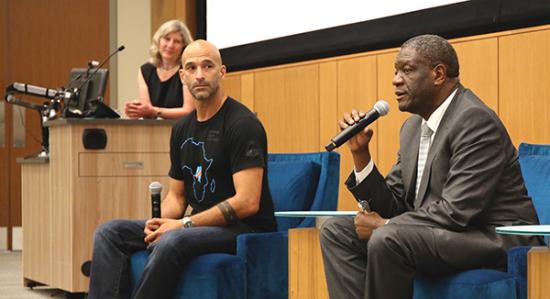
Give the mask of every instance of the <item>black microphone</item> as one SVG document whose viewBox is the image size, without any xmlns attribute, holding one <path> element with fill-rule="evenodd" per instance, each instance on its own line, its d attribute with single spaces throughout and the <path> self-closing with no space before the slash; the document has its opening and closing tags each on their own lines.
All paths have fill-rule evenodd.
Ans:
<svg viewBox="0 0 550 299">
<path fill-rule="evenodd" d="M 27 94 L 49 98 L 54 98 L 59 95 L 63 91 L 38 86 L 22 83 L 15 82 L 6 88 L 6 93 L 11 93 L 16 91 Z"/>
<path fill-rule="evenodd" d="M 85 81 L 80 84 L 77 88 L 77 92 L 94 77 L 94 76 L 105 63 L 110 60 L 110 58 L 119 52 L 125 49 L 125 45 L 121 45 L 114 51 L 102 62 L 95 68 L 93 73 L 87 77 Z M 89 67 L 92 67 L 97 63 L 93 63 L 96 61 L 93 61 L 89 63 Z M 81 77 L 74 78 L 71 82 L 75 81 Z"/>
<path fill-rule="evenodd" d="M 160 218 L 161 216 L 161 198 L 162 184 L 158 182 L 154 181 L 156 182 L 152 182 L 149 186 L 149 189 L 151 194 L 152 214 L 152 218 Z"/>
<path fill-rule="evenodd" d="M 325 146 L 325 149 L 330 152 L 343 144 L 381 116 L 386 115 L 389 111 L 389 104 L 383 100 L 379 100 L 374 106 L 371 110 L 366 113 L 364 117 L 353 125 L 349 126 L 343 130 L 331 139 L 330 143 Z"/>
</svg>

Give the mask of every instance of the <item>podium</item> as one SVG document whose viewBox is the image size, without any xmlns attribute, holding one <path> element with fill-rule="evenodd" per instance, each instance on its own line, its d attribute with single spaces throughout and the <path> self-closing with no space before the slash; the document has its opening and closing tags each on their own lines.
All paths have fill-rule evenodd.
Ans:
<svg viewBox="0 0 550 299">
<path fill-rule="evenodd" d="M 82 273 L 88 271 L 92 250 L 93 233 L 97 226 L 111 219 L 121 218 L 132 219 L 150 219 L 151 207 L 148 185 L 153 181 L 161 182 L 167 191 L 168 185 L 170 131 L 174 121 L 161 120 L 97 119 L 60 119 L 45 123 L 50 131 L 50 157 L 21 159 L 22 191 L 23 261 L 23 277 L 25 286 L 45 285 L 70 292 L 88 292 L 89 279 Z"/>
</svg>

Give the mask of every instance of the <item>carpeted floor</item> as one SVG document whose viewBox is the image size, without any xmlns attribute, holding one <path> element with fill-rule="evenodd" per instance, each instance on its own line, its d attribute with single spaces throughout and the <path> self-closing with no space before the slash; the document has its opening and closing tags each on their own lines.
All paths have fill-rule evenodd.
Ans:
<svg viewBox="0 0 550 299">
<path fill-rule="evenodd" d="M 30 289 L 23 286 L 22 269 L 22 261 L 21 263 L 22 256 L 20 251 L 0 251 L 0 298 L 20 299 L 19 298 L 25 299 L 28 298 L 66 298 L 64 293 L 58 290 L 44 287 L 37 287 L 33 289 Z"/>
</svg>

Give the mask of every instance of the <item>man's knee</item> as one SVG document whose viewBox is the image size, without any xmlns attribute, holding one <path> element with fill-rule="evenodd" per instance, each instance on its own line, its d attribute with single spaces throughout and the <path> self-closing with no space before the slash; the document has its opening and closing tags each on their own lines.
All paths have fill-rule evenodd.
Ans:
<svg viewBox="0 0 550 299">
<path fill-rule="evenodd" d="M 112 240 L 115 238 L 125 237 L 129 237 L 137 233 L 137 231 L 141 232 L 142 228 L 137 228 L 135 221 L 128 220 L 122 219 L 114 219 L 116 220 L 111 220 L 99 225 L 95 231 L 94 240 L 104 239 L 102 240 Z"/>
<path fill-rule="evenodd" d="M 154 245 L 154 251 L 155 255 L 162 256 L 173 256 L 179 254 L 184 250 L 189 247 L 187 243 L 184 247 L 177 244 L 185 244 L 185 236 L 183 236 L 173 229 L 172 231 L 168 231 L 163 234 Z"/>
<path fill-rule="evenodd" d="M 117 220 L 119 219 L 115 220 L 111 220 L 99 225 L 96 229 L 95 234 L 95 238 L 109 238 L 117 233 L 121 229 L 123 220 Z"/>
<path fill-rule="evenodd" d="M 342 217 L 331 217 L 324 221 L 320 229 L 320 238 L 321 244 L 325 244 L 329 242 L 333 242 L 336 239 L 345 234 L 349 234 L 350 231 L 354 233 L 354 226 L 352 221 L 349 220 L 352 218 Z"/>
<path fill-rule="evenodd" d="M 368 251 L 369 255 L 378 253 L 382 253 L 386 252 L 388 248 L 397 245 L 399 239 L 398 232 L 399 234 L 399 229 L 397 225 L 384 225 L 374 230 L 371 236 L 368 241 Z"/>
</svg>

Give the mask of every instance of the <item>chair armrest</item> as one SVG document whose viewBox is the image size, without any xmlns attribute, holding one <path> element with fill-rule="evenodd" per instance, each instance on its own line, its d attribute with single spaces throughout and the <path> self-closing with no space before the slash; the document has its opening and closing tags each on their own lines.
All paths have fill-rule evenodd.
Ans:
<svg viewBox="0 0 550 299">
<path fill-rule="evenodd" d="M 237 255 L 245 261 L 247 272 L 247 299 L 264 298 L 288 298 L 288 232 L 272 232 L 270 233 L 258 233 L 242 234 L 237 237 Z"/>
<path fill-rule="evenodd" d="M 531 247 L 532 246 L 517 246 L 519 247 L 514 247 L 508 250 L 507 254 L 508 258 L 507 268 L 507 272 L 511 274 L 516 278 L 517 286 L 517 298 L 523 299 L 527 298 L 527 254 Z"/>
</svg>

